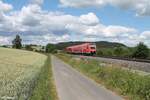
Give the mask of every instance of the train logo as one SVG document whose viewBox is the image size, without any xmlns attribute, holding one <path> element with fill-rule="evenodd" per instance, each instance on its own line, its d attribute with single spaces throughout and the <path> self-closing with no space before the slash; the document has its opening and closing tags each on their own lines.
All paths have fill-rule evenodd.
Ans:
<svg viewBox="0 0 150 100">
<path fill-rule="evenodd" d="M 96 54 L 96 44 L 94 43 L 83 43 L 83 44 L 71 46 L 67 47 L 66 50 L 67 53 L 78 54 L 88 55 L 92 55 Z"/>
</svg>

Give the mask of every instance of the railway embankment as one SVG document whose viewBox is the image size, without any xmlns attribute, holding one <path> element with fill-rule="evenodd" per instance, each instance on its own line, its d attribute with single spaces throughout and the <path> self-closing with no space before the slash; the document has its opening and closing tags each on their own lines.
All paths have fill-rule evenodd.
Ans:
<svg viewBox="0 0 150 100">
<path fill-rule="evenodd" d="M 119 66 L 131 69 L 136 70 L 145 71 L 143 72 L 148 72 L 149 74 L 150 70 L 150 63 L 146 62 L 131 61 L 127 60 L 117 59 L 109 58 L 99 57 L 85 56 L 73 55 L 74 57 L 88 59 L 93 59 L 107 64 Z"/>
</svg>

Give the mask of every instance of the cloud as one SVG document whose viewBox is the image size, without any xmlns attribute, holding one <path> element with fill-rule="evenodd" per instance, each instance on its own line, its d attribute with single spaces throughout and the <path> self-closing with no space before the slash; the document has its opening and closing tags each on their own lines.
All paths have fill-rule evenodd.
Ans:
<svg viewBox="0 0 150 100">
<path fill-rule="evenodd" d="M 95 25 L 99 23 L 99 20 L 97 16 L 93 13 L 89 13 L 86 15 L 81 15 L 79 19 L 79 20 L 82 24 L 89 25 Z"/>
<path fill-rule="evenodd" d="M 83 40 L 90 41 L 95 41 L 102 40 L 118 42 L 127 43 L 125 44 L 132 45 L 141 41 L 146 42 L 150 47 L 150 42 L 148 39 L 150 33 L 149 31 L 145 31 L 140 33 L 137 29 L 129 27 L 116 25 L 104 25 L 95 13 L 91 12 L 77 16 L 70 15 L 63 12 L 56 12 L 43 10 L 40 6 L 41 5 L 34 4 L 30 4 L 28 5 L 21 8 L 23 9 L 16 11 L 11 11 L 6 14 L 5 12 L 0 13 L 0 44 L 2 44 L 7 43 L 5 44 L 11 43 L 12 37 L 13 39 L 16 34 L 20 34 L 23 40 L 23 43 L 27 43 L 28 44 L 32 43 L 39 44 L 46 44 L 50 42 L 53 43 L 68 41 L 78 40 L 79 41 L 85 41 Z M 139 38 L 134 38 L 137 37 Z"/>
<path fill-rule="evenodd" d="M 150 31 L 146 31 L 142 32 L 140 37 L 144 39 L 145 39 L 149 40 L 150 36 Z"/>
<path fill-rule="evenodd" d="M 7 12 L 13 9 L 13 6 L 9 4 L 5 3 L 0 0 L 0 12 Z"/>
<path fill-rule="evenodd" d="M 115 26 L 109 25 L 111 26 L 108 26 L 104 29 L 103 34 L 104 32 L 106 36 L 112 37 L 121 36 L 125 36 L 127 34 L 137 33 L 137 30 L 133 28 L 131 28 L 120 26 Z"/>
<path fill-rule="evenodd" d="M 91 6 L 96 7 L 102 7 L 108 5 L 115 6 L 113 7 L 118 7 L 122 9 L 130 10 L 134 10 L 135 11 L 137 16 L 149 16 L 150 14 L 150 0 L 60 0 L 61 5 L 64 7 L 76 7 L 74 8 L 89 7 Z"/>
<path fill-rule="evenodd" d="M 47 33 L 47 34 L 32 36 L 34 35 L 27 35 L 23 36 L 23 40 L 25 44 L 32 44 L 30 43 L 35 44 L 37 44 L 44 45 L 48 43 L 52 43 L 65 42 L 70 40 L 71 39 L 69 35 L 67 34 L 65 34 L 61 36 L 56 35 L 51 33 Z"/>
<path fill-rule="evenodd" d="M 85 1 L 81 0 L 83 1 L 79 0 L 60 0 L 60 4 L 61 3 L 63 7 L 77 7 L 75 8 L 81 7 L 94 6 L 102 6 L 106 3 L 105 2 L 104 0 L 83 0 Z"/>
<path fill-rule="evenodd" d="M 0 36 L 0 44 L 2 45 L 11 43 L 10 42 L 10 37 L 6 37 Z"/>
<path fill-rule="evenodd" d="M 33 4 L 42 5 L 44 1 L 45 0 L 31 0 L 32 5 Z"/>
</svg>

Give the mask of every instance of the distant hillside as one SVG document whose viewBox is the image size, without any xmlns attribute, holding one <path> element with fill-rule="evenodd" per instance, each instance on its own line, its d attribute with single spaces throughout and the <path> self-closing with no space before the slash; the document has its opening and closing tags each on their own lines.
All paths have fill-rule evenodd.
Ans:
<svg viewBox="0 0 150 100">
<path fill-rule="evenodd" d="M 92 43 L 96 43 L 97 49 L 102 48 L 108 48 L 121 47 L 119 46 L 123 47 L 126 47 L 126 45 L 120 43 L 114 42 L 100 41 L 96 42 L 92 42 Z M 82 42 L 79 41 L 75 42 L 63 42 L 56 44 L 56 48 L 61 50 L 69 46 L 80 44 L 85 43 L 85 42 Z M 87 43 L 88 42 L 86 42 L 86 43 Z"/>
</svg>

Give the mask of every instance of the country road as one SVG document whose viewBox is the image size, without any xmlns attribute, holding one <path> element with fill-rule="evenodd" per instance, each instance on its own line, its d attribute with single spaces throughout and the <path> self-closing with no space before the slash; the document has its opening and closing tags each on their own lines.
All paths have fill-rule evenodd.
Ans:
<svg viewBox="0 0 150 100">
<path fill-rule="evenodd" d="M 56 89 L 58 93 L 59 100 L 124 100 L 119 96 L 118 96 L 114 93 L 104 88 L 103 86 L 99 85 L 93 81 L 77 71 L 70 66 L 59 59 L 57 57 L 53 56 L 52 57 L 52 65 L 53 71 L 56 87 Z"/>
</svg>

